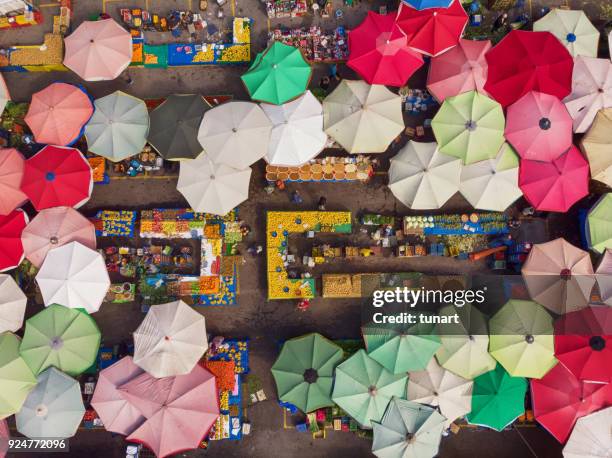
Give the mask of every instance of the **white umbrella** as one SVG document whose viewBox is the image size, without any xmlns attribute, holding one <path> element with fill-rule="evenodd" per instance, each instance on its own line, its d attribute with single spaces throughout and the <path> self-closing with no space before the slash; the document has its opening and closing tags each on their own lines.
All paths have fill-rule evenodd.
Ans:
<svg viewBox="0 0 612 458">
<path fill-rule="evenodd" d="M 134 333 L 134 363 L 156 378 L 175 376 L 189 373 L 201 358 L 208 346 L 205 322 L 205 318 L 182 301 L 176 301 L 151 306 L 145 318 Z"/>
<path fill-rule="evenodd" d="M 250 177 L 252 171 L 250 167 L 243 170 L 238 170 L 223 164 L 214 165 L 206 154 L 201 154 L 197 159 L 181 161 L 177 190 L 185 197 L 192 209 L 198 212 L 210 213 L 223 216 L 248 198 Z"/>
<path fill-rule="evenodd" d="M 323 130 L 323 112 L 322 105 L 311 92 L 307 91 L 304 95 L 290 102 L 281 105 L 261 104 L 262 108 L 273 124 L 269 148 L 265 159 L 269 164 L 282 166 L 300 166 L 319 154 L 323 149 L 327 141 L 327 136 Z"/>
<path fill-rule="evenodd" d="M 110 286 L 110 281 L 104 260 L 98 252 L 86 247 L 78 242 L 72 242 L 49 251 L 36 277 L 45 305 L 57 304 L 72 308 L 82 308 L 91 313 L 98 311 Z"/>
<path fill-rule="evenodd" d="M 502 212 L 521 196 L 522 192 L 518 186 L 519 164 L 518 157 L 508 143 L 504 143 L 495 158 L 477 162 L 462 167 L 459 190 L 469 203 L 476 209 Z"/>
<path fill-rule="evenodd" d="M 0 334 L 8 331 L 15 332 L 22 327 L 27 302 L 27 298 L 17 284 L 10 275 L 4 274 L 0 274 Z"/>
<path fill-rule="evenodd" d="M 9 100 L 10 102 L 10 96 L 7 85 L 6 84 L 4 79 L 1 74 L 0 77 L 0 114 L 1 116 L 3 112 L 6 105 Z"/>
<path fill-rule="evenodd" d="M 204 115 L 199 129 L 197 138 L 204 150 L 215 163 L 221 163 L 239 169 L 245 169 L 266 155 L 268 151 L 272 124 L 261 108 L 255 103 L 239 101 L 225 103 L 207 111 Z"/>
<path fill-rule="evenodd" d="M 568 440 L 563 450 L 563 458 L 609 458 L 612 454 L 612 407 L 607 408 L 578 419 Z"/>
<path fill-rule="evenodd" d="M 581 55 L 591 57 L 597 57 L 597 52 L 600 34 L 582 10 L 563 10 L 555 8 L 539 20 L 535 21 L 533 25 L 533 31 L 547 31 L 555 35 L 574 57 Z"/>
<path fill-rule="evenodd" d="M 612 249 L 606 249 L 596 271 L 596 279 L 599 289 L 601 301 L 608 305 L 612 306 Z"/>
</svg>

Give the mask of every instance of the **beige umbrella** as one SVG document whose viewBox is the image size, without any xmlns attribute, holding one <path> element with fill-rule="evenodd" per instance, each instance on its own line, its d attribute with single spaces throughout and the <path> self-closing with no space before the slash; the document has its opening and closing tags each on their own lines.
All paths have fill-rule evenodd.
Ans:
<svg viewBox="0 0 612 458">
<path fill-rule="evenodd" d="M 4 79 L 1 74 L 0 77 L 0 114 L 1 116 L 3 112 L 6 105 L 10 100 L 10 96 L 7 85 L 6 84 Z"/>
<path fill-rule="evenodd" d="M 326 97 L 323 103 L 324 123 L 325 132 L 350 153 L 380 153 L 385 151 L 389 145 L 404 129 L 404 124 L 401 106 L 401 97 L 388 90 L 384 85 L 370 85 L 363 81 L 342 80 L 336 89 Z"/>
<path fill-rule="evenodd" d="M 612 456 L 612 407 L 609 407 L 578 419 L 568 440 L 563 450 L 563 458 L 608 458 Z"/>
<path fill-rule="evenodd" d="M 596 271 L 596 280 L 598 285 L 601 301 L 608 305 L 612 306 L 612 249 L 606 249 L 602 259 L 599 264 Z"/>
<path fill-rule="evenodd" d="M 612 154 L 609 153 L 612 149 L 612 108 L 606 108 L 598 111 L 591 126 L 580 142 L 580 148 L 587 158 L 589 163 L 592 178 L 612 187 Z"/>
<path fill-rule="evenodd" d="M 522 269 L 522 275 L 525 281 L 532 300 L 539 303 L 553 312 L 562 314 L 586 307 L 590 300 L 591 294 L 595 281 L 593 268 L 589 253 L 574 246 L 561 237 L 552 241 L 534 245 Z"/>
<path fill-rule="evenodd" d="M 27 302 L 27 298 L 15 281 L 10 275 L 4 274 L 0 274 L 0 333 L 8 331 L 15 332 L 22 327 Z"/>
</svg>

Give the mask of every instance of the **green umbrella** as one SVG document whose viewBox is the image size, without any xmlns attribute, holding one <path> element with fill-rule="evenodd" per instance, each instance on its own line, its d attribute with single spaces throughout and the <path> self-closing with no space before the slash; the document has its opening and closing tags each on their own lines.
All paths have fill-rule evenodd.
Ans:
<svg viewBox="0 0 612 458">
<path fill-rule="evenodd" d="M 432 458 L 438 454 L 442 433 L 447 419 L 431 407 L 393 397 L 380 423 L 373 423 L 373 436 L 372 453 L 379 458 Z"/>
<path fill-rule="evenodd" d="M 369 356 L 382 365 L 388 370 L 395 374 L 404 373 L 410 371 L 424 370 L 440 345 L 440 339 L 435 333 L 435 326 L 431 324 L 399 325 L 377 325 L 373 323 L 361 329 Z"/>
<path fill-rule="evenodd" d="M 612 248 L 612 193 L 605 193 L 590 210 L 587 217 L 587 236 L 589 247 L 602 254 L 608 248 Z"/>
<path fill-rule="evenodd" d="M 16 335 L 9 332 L 0 334 L 0 418 L 5 418 L 20 411 L 29 393 L 36 385 L 36 378 L 19 353 L 19 348 L 20 340 Z"/>
<path fill-rule="evenodd" d="M 510 376 L 501 365 L 497 365 L 494 370 L 481 375 L 475 378 L 472 399 L 472 411 L 466 416 L 469 423 L 488 427 L 500 431 L 525 412 L 524 404 L 527 387 L 527 382 L 525 378 Z"/>
<path fill-rule="evenodd" d="M 258 54 L 252 65 L 241 78 L 247 89 L 252 100 L 280 105 L 297 97 L 305 92 L 311 77 L 312 69 L 302 55 L 299 49 L 276 41 L 262 53 Z"/>
<path fill-rule="evenodd" d="M 507 302 L 489 321 L 490 337 L 489 352 L 504 368 L 512 376 L 518 377 L 541 378 L 558 363 L 554 355 L 553 319 L 543 307 L 535 302 L 531 301 L 513 299 Z"/>
<path fill-rule="evenodd" d="M 394 375 L 373 359 L 368 356 L 365 350 L 360 350 L 336 368 L 334 388 L 332 396 L 333 401 L 350 415 L 361 425 L 367 428 L 371 427 L 371 422 L 380 421 L 392 396 L 405 397 L 406 390 L 407 374 Z"/>
<path fill-rule="evenodd" d="M 101 335 L 98 327 L 92 317 L 82 310 L 78 309 L 71 309 L 56 304 L 52 304 L 26 321 L 24 337 L 20 347 L 20 354 L 36 376 L 49 367 L 53 366 L 70 375 L 79 375 L 87 369 L 95 362 L 99 348 Z"/>
<path fill-rule="evenodd" d="M 304 412 L 310 412 L 319 408 L 334 405 L 330 397 L 332 389 L 334 368 L 343 359 L 343 352 L 341 348 L 320 334 L 312 333 L 285 342 L 279 355 L 271 370 L 277 386 L 278 394 L 280 400 L 294 405 Z"/>
<path fill-rule="evenodd" d="M 433 119 L 431 124 L 440 152 L 463 159 L 463 163 L 467 164 L 495 158 L 504 141 L 504 131 L 505 123 L 503 110 L 500 104 L 486 96 L 475 91 L 470 91 L 446 99 Z"/>
</svg>

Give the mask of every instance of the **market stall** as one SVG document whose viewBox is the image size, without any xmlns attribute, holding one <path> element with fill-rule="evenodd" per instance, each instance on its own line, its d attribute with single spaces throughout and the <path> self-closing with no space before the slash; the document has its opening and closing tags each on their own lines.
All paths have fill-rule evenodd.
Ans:
<svg viewBox="0 0 612 458">
<path fill-rule="evenodd" d="M 371 159 L 367 156 L 358 155 L 349 157 L 328 157 L 312 160 L 305 164 L 299 167 L 289 167 L 266 165 L 266 181 L 273 183 L 277 181 L 296 182 L 306 182 L 329 181 L 335 182 L 352 181 L 366 181 L 372 176 L 374 169 Z"/>
<path fill-rule="evenodd" d="M 308 5 L 306 0 L 266 0 L 266 9 L 269 18 L 283 18 L 292 17 L 290 18 L 305 16 L 308 12 Z"/>
<path fill-rule="evenodd" d="M 269 41 L 280 41 L 286 44 L 297 47 L 301 49 L 305 58 L 309 61 L 314 62 L 343 62 L 347 60 L 349 55 L 347 33 L 344 27 L 340 26 L 332 30 L 323 30 L 318 26 L 314 25 L 309 27 L 287 29 L 283 28 L 277 28 L 269 32 L 268 37 Z"/>
</svg>

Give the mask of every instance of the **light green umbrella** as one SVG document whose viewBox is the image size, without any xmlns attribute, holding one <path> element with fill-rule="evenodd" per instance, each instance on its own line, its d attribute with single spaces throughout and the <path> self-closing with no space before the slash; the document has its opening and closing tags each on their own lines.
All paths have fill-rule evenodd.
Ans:
<svg viewBox="0 0 612 458">
<path fill-rule="evenodd" d="M 368 355 L 394 374 L 404 373 L 410 371 L 424 370 L 440 345 L 440 339 L 435 333 L 435 326 L 430 324 L 400 325 L 378 325 L 373 323 L 363 327 L 362 331 Z"/>
<path fill-rule="evenodd" d="M 19 348 L 20 340 L 16 335 L 9 332 L 0 334 L 0 419 L 6 418 L 20 410 L 27 396 L 36 384 L 36 379 L 33 373 L 19 354 Z"/>
<path fill-rule="evenodd" d="M 368 356 L 365 350 L 360 350 L 336 368 L 334 388 L 332 396 L 332 400 L 365 428 L 370 428 L 373 422 L 380 421 L 390 400 L 394 396 L 405 398 L 407 375 L 403 374 L 394 375 L 373 359 Z"/>
<path fill-rule="evenodd" d="M 489 352 L 504 368 L 511 375 L 517 377 L 541 378 L 558 363 L 554 355 L 553 320 L 549 313 L 540 305 L 532 301 L 512 299 L 505 304 L 489 321 L 490 337 Z"/>
<path fill-rule="evenodd" d="M 95 362 L 99 348 L 101 335 L 97 325 L 91 316 L 81 309 L 72 309 L 55 304 L 54 303 L 26 321 L 24 337 L 20 347 L 20 354 L 31 369 L 37 375 L 49 367 L 53 366 L 70 375 L 79 375 L 87 369 Z"/>
<path fill-rule="evenodd" d="M 605 193 L 590 210 L 587 217 L 587 236 L 589 247 L 602 254 L 608 248 L 612 248 L 612 193 Z"/>
<path fill-rule="evenodd" d="M 431 125 L 441 153 L 461 158 L 464 164 L 469 164 L 488 159 L 494 159 L 503 143 L 505 123 L 503 110 L 500 104 L 486 96 L 475 91 L 470 91 L 446 99 L 433 119 Z"/>
<path fill-rule="evenodd" d="M 475 378 L 472 399 L 472 411 L 467 416 L 468 422 L 501 431 L 526 411 L 524 405 L 527 386 L 527 382 L 525 378 L 511 376 L 498 364 L 495 369 Z"/>
<path fill-rule="evenodd" d="M 298 48 L 276 41 L 262 53 L 258 54 L 252 65 L 241 78 L 249 93 L 252 100 L 280 105 L 289 101 L 303 94 L 306 90 L 312 74 L 312 69 L 306 61 Z"/>
<path fill-rule="evenodd" d="M 372 453 L 379 458 L 431 458 L 437 456 L 446 418 L 431 407 L 397 398 L 393 398 L 390 403 L 380 423 L 373 423 L 373 436 Z"/>
<path fill-rule="evenodd" d="M 343 352 L 341 348 L 320 334 L 312 333 L 285 342 L 279 355 L 271 370 L 277 386 L 278 396 L 281 401 L 291 403 L 306 413 L 324 407 L 334 405 L 330 397 L 332 389 L 334 368 L 343 359 Z"/>
</svg>

